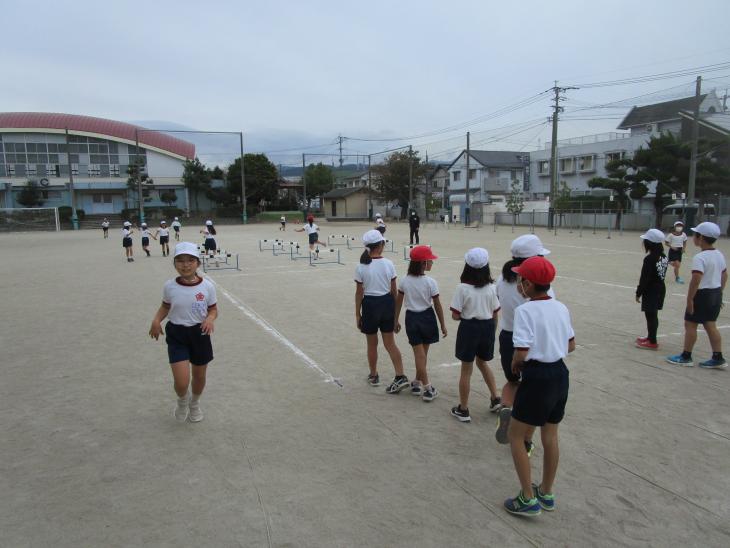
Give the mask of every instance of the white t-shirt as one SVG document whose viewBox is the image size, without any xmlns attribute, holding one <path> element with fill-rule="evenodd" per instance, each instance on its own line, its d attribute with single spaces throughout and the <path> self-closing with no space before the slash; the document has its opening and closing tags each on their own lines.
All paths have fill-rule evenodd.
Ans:
<svg viewBox="0 0 730 548">
<path fill-rule="evenodd" d="M 311 227 L 308 222 L 303 225 L 303 227 L 307 235 L 311 234 L 316 233 L 319 231 L 319 227 L 316 223 L 312 223 Z"/>
<path fill-rule="evenodd" d="M 528 350 L 526 360 L 535 360 L 548 363 L 558 361 L 567 355 L 569 342 L 575 335 L 571 324 L 569 311 L 563 303 L 551 298 L 532 300 L 520 306 L 515 310 L 513 334 L 513 343 L 515 350 Z"/>
<path fill-rule="evenodd" d="M 173 324 L 188 326 L 199 324 L 208 316 L 209 309 L 216 306 L 217 300 L 215 287 L 209 280 L 202 278 L 200 282 L 194 285 L 184 285 L 176 279 L 167 280 L 163 288 L 163 302 L 170 305 L 168 313 L 168 318 Z"/>
<path fill-rule="evenodd" d="M 500 311 L 500 303 L 497 296 L 495 284 L 491 283 L 479 288 L 470 284 L 460 283 L 457 287 L 450 306 L 450 310 L 460 313 L 462 319 L 491 319 L 496 311 Z"/>
<path fill-rule="evenodd" d="M 103 221 L 101 224 L 102 228 L 108 228 L 110 225 L 111 224 L 107 221 Z"/>
<path fill-rule="evenodd" d="M 132 238 L 132 230 L 129 228 L 123 228 L 122 231 L 123 238 Z"/>
<path fill-rule="evenodd" d="M 425 275 L 419 276 L 407 275 L 401 281 L 399 289 L 400 293 L 404 294 L 404 301 L 405 309 L 414 312 L 421 312 L 432 307 L 432 299 L 439 295 L 438 285 L 434 279 Z"/>
<path fill-rule="evenodd" d="M 159 236 L 169 236 L 169 229 L 167 228 L 159 228 L 158 231 Z"/>
<path fill-rule="evenodd" d="M 501 274 L 496 283 L 496 288 L 497 294 L 501 307 L 501 320 L 500 322 L 502 330 L 513 331 L 514 312 L 517 307 L 529 301 L 529 299 L 522 296 L 519 292 L 517 282 L 513 283 L 506 282 Z M 550 297 L 555 298 L 555 294 L 552 288 L 547 292 Z"/>
<path fill-rule="evenodd" d="M 355 282 L 363 284 L 364 295 L 369 296 L 381 296 L 390 293 L 391 287 L 391 280 L 396 279 L 397 275 L 394 264 L 387 258 L 379 257 L 373 259 L 370 264 L 358 264 L 355 271 Z"/>
<path fill-rule="evenodd" d="M 704 289 L 717 288 L 721 287 L 721 275 L 727 269 L 725 259 L 720 251 L 716 249 L 702 251 L 694 256 L 692 262 L 692 272 L 699 272 L 703 273 L 698 289 Z"/>
<path fill-rule="evenodd" d="M 149 238 L 150 233 L 148 228 L 144 228 L 140 230 L 140 233 L 141 237 L 145 238 Z"/>
<path fill-rule="evenodd" d="M 286 219 L 283 215 L 280 219 L 281 222 L 286 222 Z"/>
<path fill-rule="evenodd" d="M 181 227 L 181 223 L 178 221 L 173 221 L 171 225 L 174 228 L 179 228 Z"/>
<path fill-rule="evenodd" d="M 379 227 L 384 227 L 386 226 L 385 223 L 382 218 L 377 218 L 376 221 L 376 225 Z"/>
<path fill-rule="evenodd" d="M 210 233 L 207 227 L 203 229 L 203 234 L 205 238 L 206 239 L 214 239 L 214 235 Z"/>
<path fill-rule="evenodd" d="M 678 235 L 671 232 L 666 236 L 665 241 L 669 246 L 670 248 L 675 249 L 681 249 L 684 245 L 684 244 L 688 239 L 687 235 L 683 232 Z"/>
</svg>

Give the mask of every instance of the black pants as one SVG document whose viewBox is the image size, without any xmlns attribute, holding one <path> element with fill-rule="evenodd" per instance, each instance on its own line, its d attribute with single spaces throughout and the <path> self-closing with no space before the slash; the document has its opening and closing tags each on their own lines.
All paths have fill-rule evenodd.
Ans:
<svg viewBox="0 0 730 548">
<path fill-rule="evenodd" d="M 657 343 L 658 317 L 658 310 L 654 309 L 652 310 L 648 310 L 644 311 L 646 319 L 648 335 L 648 339 L 650 343 L 655 344 Z"/>
<path fill-rule="evenodd" d="M 414 242 L 414 234 L 415 236 L 415 243 L 418 244 L 420 243 L 419 237 L 418 228 L 410 228 L 410 244 L 412 245 Z"/>
</svg>

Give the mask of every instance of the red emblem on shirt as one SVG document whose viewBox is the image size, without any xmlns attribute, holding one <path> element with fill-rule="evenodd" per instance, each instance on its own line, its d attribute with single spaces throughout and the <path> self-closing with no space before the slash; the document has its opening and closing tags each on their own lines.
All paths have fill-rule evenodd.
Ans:
<svg viewBox="0 0 730 548">
<path fill-rule="evenodd" d="M 203 293 L 197 293 L 196 296 L 195 295 L 197 301 L 201 301 L 205 300 L 205 297 Z"/>
</svg>

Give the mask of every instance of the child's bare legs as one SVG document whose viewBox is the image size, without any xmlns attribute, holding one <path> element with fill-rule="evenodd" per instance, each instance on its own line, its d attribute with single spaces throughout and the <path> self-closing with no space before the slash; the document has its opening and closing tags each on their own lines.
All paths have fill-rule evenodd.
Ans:
<svg viewBox="0 0 730 548">
<path fill-rule="evenodd" d="M 685 320 L 684 324 L 685 330 L 684 341 L 684 345 L 683 350 L 687 352 L 692 352 L 692 351 L 697 339 L 697 330 L 698 324 Z M 718 336 L 719 338 L 719 331 Z"/>
<path fill-rule="evenodd" d="M 394 367 L 396 376 L 400 376 L 404 375 L 404 372 L 401 354 L 395 342 L 394 332 L 389 332 L 387 333 L 383 332 L 382 337 L 384 345 L 390 357 Z"/>
<path fill-rule="evenodd" d="M 191 377 L 190 368 L 190 361 L 182 361 L 170 364 L 174 381 L 174 389 L 179 398 L 183 398 L 187 395 Z"/>
<path fill-rule="evenodd" d="M 373 334 L 366 334 L 367 346 L 367 354 L 368 364 L 370 371 L 371 375 L 377 375 L 378 345 L 378 340 L 377 333 Z"/>
<path fill-rule="evenodd" d="M 413 348 L 415 362 L 416 374 L 415 380 L 420 382 L 425 386 L 429 384 L 427 369 L 427 356 L 429 345 L 425 344 L 414 345 Z"/>
<path fill-rule="evenodd" d="M 674 271 L 675 279 L 679 277 L 679 272 L 681 264 L 679 261 L 674 261 L 671 263 Z"/>
<path fill-rule="evenodd" d="M 722 342 L 721 335 L 716 325 L 716 322 L 705 322 L 704 328 L 707 333 L 711 346 L 713 352 L 722 352 Z"/>
<path fill-rule="evenodd" d="M 483 360 L 476 356 L 476 364 L 478 368 L 482 374 L 484 380 L 487 385 L 490 392 L 491 398 L 496 398 L 497 394 L 496 381 L 494 375 L 489 367 L 487 362 Z"/>
<path fill-rule="evenodd" d="M 464 410 L 468 409 L 468 402 L 470 391 L 470 381 L 473 369 L 473 362 L 466 362 L 462 361 L 461 368 L 461 372 L 459 382 L 459 393 L 460 407 Z"/>
<path fill-rule="evenodd" d="M 541 492 L 551 494 L 554 481 L 557 471 L 559 459 L 558 430 L 558 424 L 551 423 L 547 423 L 541 427 L 541 438 L 544 452 L 543 459 L 543 475 L 540 487 Z"/>
<path fill-rule="evenodd" d="M 206 384 L 206 380 L 207 366 L 201 365 L 192 365 L 192 394 L 194 398 L 199 397 L 202 393 L 204 389 Z"/>
<path fill-rule="evenodd" d="M 515 382 L 508 382 L 502 387 L 502 396 L 501 394 L 502 404 L 506 407 L 512 407 L 514 400 L 515 395 L 520 383 Z"/>
<path fill-rule="evenodd" d="M 529 425 L 518 420 L 513 417 L 510 422 L 508 432 L 508 437 L 514 464 L 520 482 L 523 495 L 527 499 L 532 499 L 534 495 L 532 488 L 530 461 L 524 443 L 530 428 L 535 429 Z M 547 449 L 545 453 L 547 459 Z M 554 478 L 554 471 L 552 477 Z"/>
</svg>

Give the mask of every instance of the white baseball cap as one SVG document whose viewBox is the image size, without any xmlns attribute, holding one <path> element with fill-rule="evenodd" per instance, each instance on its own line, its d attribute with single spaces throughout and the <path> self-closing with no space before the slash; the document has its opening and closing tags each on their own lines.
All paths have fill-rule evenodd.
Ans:
<svg viewBox="0 0 730 548">
<path fill-rule="evenodd" d="M 161 226 L 162 224 L 166 224 L 166 221 L 165 220 L 161 220 L 160 222 Z"/>
<path fill-rule="evenodd" d="M 363 236 L 363 242 L 367 247 L 367 245 L 376 244 L 386 240 L 379 230 L 368 230 Z"/>
<path fill-rule="evenodd" d="M 377 218 L 379 218 L 383 216 L 379 213 L 376 213 L 375 216 Z"/>
<path fill-rule="evenodd" d="M 145 222 L 141 223 L 141 225 L 142 227 L 146 227 L 148 225 L 146 224 L 148 223 Z"/>
<path fill-rule="evenodd" d="M 544 248 L 540 239 L 535 234 L 527 234 L 514 239 L 511 245 L 511 256 L 515 258 L 527 258 L 540 255 L 544 256 L 550 254 L 549 250 Z"/>
<path fill-rule="evenodd" d="M 124 224 L 125 227 L 127 227 L 131 226 L 131 222 L 127 221 L 125 221 Z"/>
<path fill-rule="evenodd" d="M 213 224 L 212 220 L 206 220 L 205 224 L 207 225 L 205 226 L 212 226 Z"/>
<path fill-rule="evenodd" d="M 697 226 L 692 228 L 691 230 L 709 238 L 719 238 L 721 231 L 718 225 L 714 223 L 710 222 L 702 222 Z"/>
<path fill-rule="evenodd" d="M 489 255 L 486 249 L 477 247 L 469 250 L 465 255 L 465 262 L 470 266 L 477 269 L 482 268 L 489 263 Z"/>
<path fill-rule="evenodd" d="M 675 227 L 679 225 L 684 226 L 684 223 L 681 221 L 678 221 L 674 222 L 673 226 Z"/>
<path fill-rule="evenodd" d="M 178 217 L 174 217 L 174 221 L 178 221 L 179 220 Z"/>
<path fill-rule="evenodd" d="M 641 235 L 640 238 L 655 243 L 661 243 L 664 241 L 665 237 L 664 233 L 661 230 L 654 228 L 648 230 L 645 234 Z"/>
<path fill-rule="evenodd" d="M 196 244 L 189 242 L 180 242 L 175 246 L 174 257 L 185 254 L 186 255 L 190 255 L 200 259 L 200 256 L 198 247 Z"/>
</svg>

